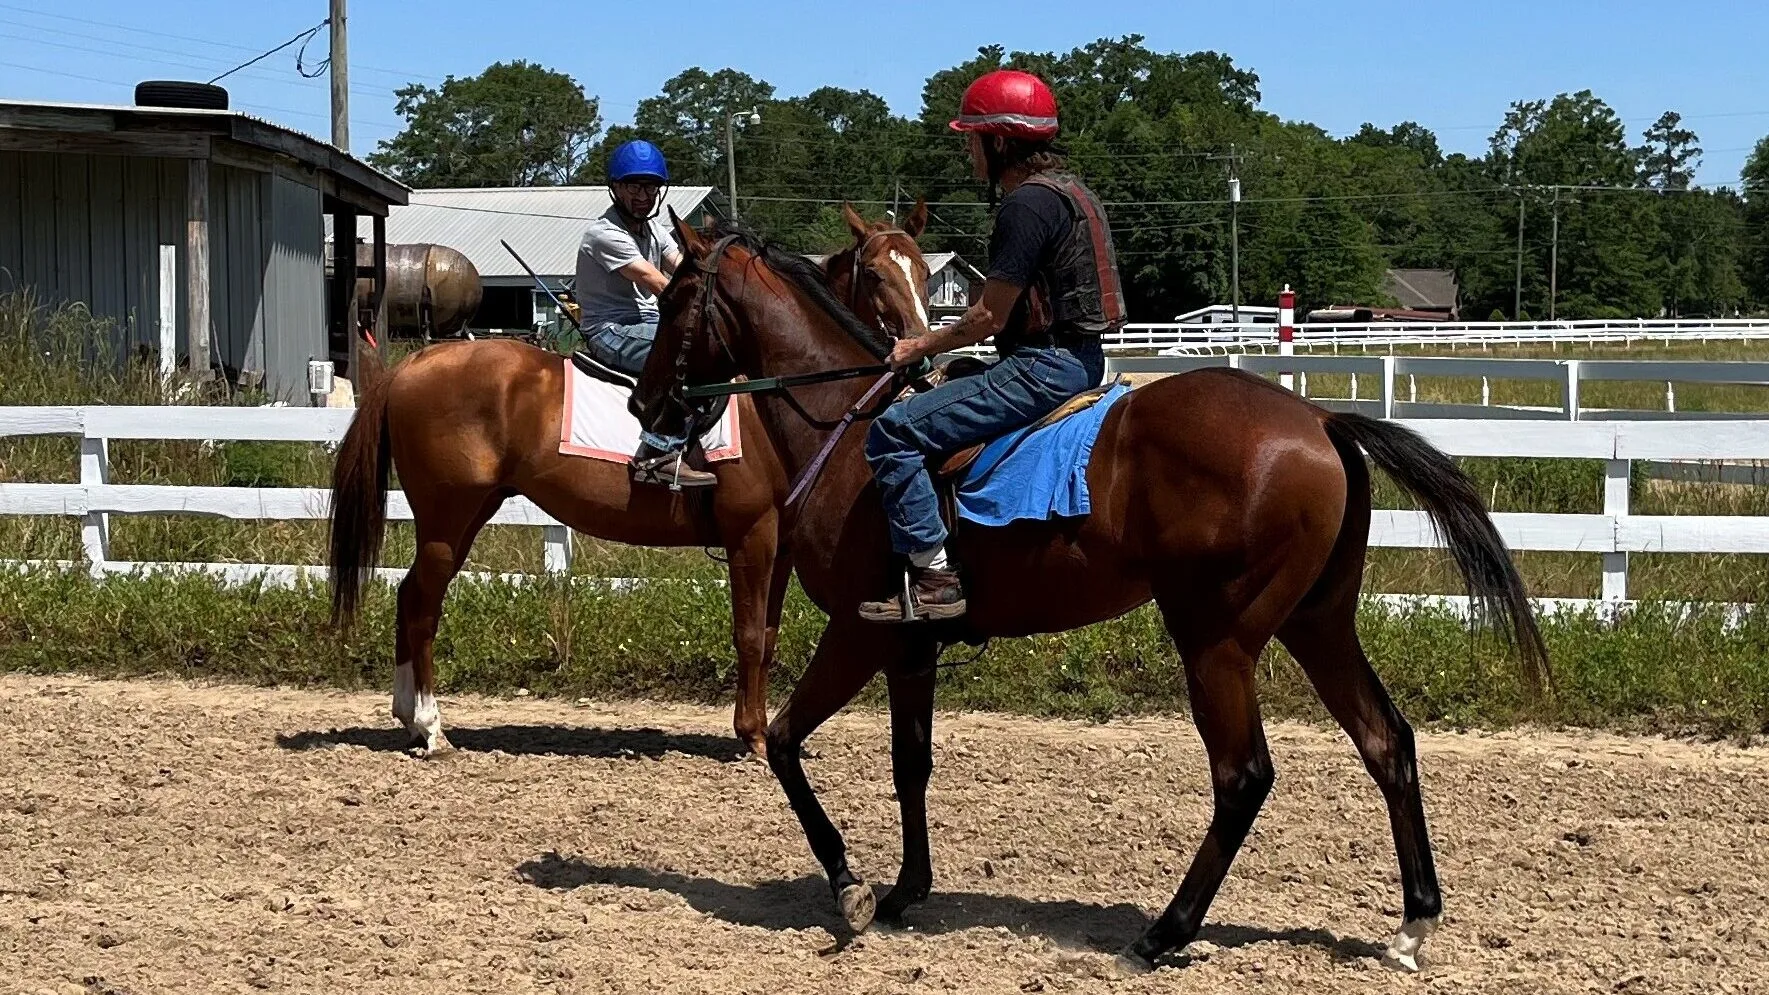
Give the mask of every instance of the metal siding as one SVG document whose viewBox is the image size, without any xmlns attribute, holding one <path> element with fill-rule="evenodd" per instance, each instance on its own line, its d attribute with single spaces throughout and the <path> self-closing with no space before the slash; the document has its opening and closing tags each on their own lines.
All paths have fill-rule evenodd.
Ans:
<svg viewBox="0 0 1769 995">
<path fill-rule="evenodd" d="M 21 153 L 0 151 L 0 294 L 9 291 L 19 286 L 23 253 L 23 220 L 20 196 L 21 176 Z"/>
<path fill-rule="evenodd" d="M 265 369 L 267 390 L 290 403 L 305 403 L 306 363 L 311 359 L 327 357 L 327 347 L 324 299 L 322 201 L 318 190 L 282 176 L 272 176 L 269 185 L 270 242 L 266 281 Z"/>
<path fill-rule="evenodd" d="M 90 295 L 87 299 L 92 313 L 112 318 L 117 323 L 113 343 L 123 358 L 128 358 L 138 316 L 131 310 L 128 294 L 130 275 L 124 251 L 123 159 L 114 155 L 96 155 L 91 157 L 89 179 L 89 225 L 86 239 L 90 256 Z"/>
<path fill-rule="evenodd" d="M 21 223 L 22 236 L 21 283 L 32 288 L 40 303 L 50 303 L 62 299 L 55 278 L 56 229 L 55 218 L 55 155 L 48 153 L 21 153 Z"/>
<path fill-rule="evenodd" d="M 90 209 L 90 156 L 82 154 L 58 154 L 56 158 L 54 219 L 57 228 L 54 285 L 62 299 L 72 302 L 91 302 Z"/>
<path fill-rule="evenodd" d="M 131 158 L 122 159 L 122 217 L 121 249 L 126 272 L 125 305 L 136 317 L 129 345 L 131 349 L 143 345 L 155 350 L 158 343 L 158 298 L 160 237 L 158 217 L 160 163 L 156 159 Z"/>
</svg>

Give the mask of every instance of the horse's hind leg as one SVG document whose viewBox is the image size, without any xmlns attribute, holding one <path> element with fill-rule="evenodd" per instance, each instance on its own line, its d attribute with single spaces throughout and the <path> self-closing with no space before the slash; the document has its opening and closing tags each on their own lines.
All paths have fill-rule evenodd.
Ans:
<svg viewBox="0 0 1769 995">
<path fill-rule="evenodd" d="M 396 626 L 396 664 L 392 712 L 411 734 L 413 747 L 429 753 L 448 749 L 435 696 L 433 644 L 447 587 L 466 560 L 475 537 L 502 504 L 503 494 L 478 492 L 426 496 L 421 506 L 414 504 L 417 550 L 413 564 L 399 587 Z"/>
<path fill-rule="evenodd" d="M 1423 809 L 1412 728 L 1394 705 L 1364 653 L 1355 629 L 1356 583 L 1341 586 L 1331 599 L 1301 608 L 1279 631 L 1279 638 L 1302 667 L 1328 709 L 1350 737 L 1386 800 L 1399 861 L 1403 892 L 1404 922 L 1383 958 L 1391 966 L 1410 972 L 1419 970 L 1418 956 L 1424 941 L 1435 928 L 1443 906 Z"/>
</svg>

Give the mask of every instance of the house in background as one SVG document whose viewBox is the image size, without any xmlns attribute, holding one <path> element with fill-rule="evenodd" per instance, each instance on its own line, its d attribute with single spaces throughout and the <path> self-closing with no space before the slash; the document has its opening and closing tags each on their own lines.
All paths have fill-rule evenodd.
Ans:
<svg viewBox="0 0 1769 995">
<path fill-rule="evenodd" d="M 558 322 L 551 302 L 503 245 L 505 240 L 555 291 L 575 276 L 577 252 L 588 222 L 603 215 L 613 203 L 606 186 L 542 186 L 514 188 L 453 188 L 412 190 L 408 204 L 393 209 L 387 219 L 387 236 L 390 244 L 436 244 L 458 250 L 476 267 L 483 287 L 483 298 L 471 325 L 474 329 L 525 330 Z M 671 209 L 691 224 L 702 227 L 724 212 L 713 187 L 704 186 L 670 186 L 658 210 L 664 218 Z"/>
<path fill-rule="evenodd" d="M 1433 313 L 1440 320 L 1459 320 L 1459 287 L 1454 270 L 1438 269 L 1391 269 L 1386 270 L 1381 288 L 1383 293 L 1395 299 L 1401 311 Z"/>
<path fill-rule="evenodd" d="M 972 301 L 973 288 L 984 282 L 984 275 L 955 252 L 934 252 L 923 254 L 929 270 L 927 285 L 930 323 L 937 326 L 948 320 L 955 319 L 967 309 Z M 829 257 L 828 253 L 808 257 L 821 267 Z"/>
<path fill-rule="evenodd" d="M 325 142 L 236 111 L 157 106 L 101 105 L 0 100 L 0 292 L 28 289 L 42 305 L 76 303 L 113 323 L 112 347 L 118 355 L 156 355 L 202 370 L 221 368 L 230 381 L 258 383 L 274 397 L 307 402 L 308 363 L 331 359 L 342 374 L 356 345 L 348 294 L 329 296 L 323 275 L 323 216 L 382 218 L 407 199 L 406 187 Z"/>
</svg>

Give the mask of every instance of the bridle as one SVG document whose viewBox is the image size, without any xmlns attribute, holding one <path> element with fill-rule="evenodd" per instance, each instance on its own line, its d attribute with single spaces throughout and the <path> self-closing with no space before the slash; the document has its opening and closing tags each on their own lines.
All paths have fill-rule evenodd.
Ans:
<svg viewBox="0 0 1769 995">
<path fill-rule="evenodd" d="M 892 390 L 879 401 L 886 388 L 923 376 L 931 365 L 924 359 L 921 369 L 898 371 L 883 363 L 812 373 L 696 385 L 687 384 L 688 359 L 701 339 L 712 339 L 735 366 L 737 361 L 729 340 L 719 329 L 717 322 L 719 273 L 726 251 L 742 237 L 731 233 L 717 240 L 707 254 L 693 263 L 703 278 L 697 295 L 697 320 L 678 350 L 675 363 L 675 380 L 670 396 L 685 413 L 684 438 L 696 440 L 701 427 L 717 421 L 710 404 L 696 404 L 742 394 L 781 393 L 792 408 L 809 423 L 822 426 L 791 397 L 790 388 L 823 384 L 876 375 L 878 379 L 830 428 L 830 435 L 814 459 L 801 472 L 785 503 L 790 509 L 810 487 L 849 426 L 858 419 L 875 417 L 898 393 Z M 859 289 L 858 270 L 866 247 L 875 239 L 903 231 L 894 228 L 870 234 L 856 250 L 850 297 L 857 300 Z"/>
<path fill-rule="evenodd" d="M 851 310 L 857 311 L 862 291 L 862 275 L 864 267 L 863 260 L 869 248 L 876 240 L 900 234 L 906 238 L 914 239 L 907 232 L 895 226 L 868 234 L 854 250 L 850 273 L 849 300 L 846 302 Z M 911 287 L 912 294 L 915 288 Z"/>
</svg>

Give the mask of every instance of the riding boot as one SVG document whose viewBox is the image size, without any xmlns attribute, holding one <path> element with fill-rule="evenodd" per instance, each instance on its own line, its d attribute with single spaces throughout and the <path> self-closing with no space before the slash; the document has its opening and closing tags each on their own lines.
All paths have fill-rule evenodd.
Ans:
<svg viewBox="0 0 1769 995">
<path fill-rule="evenodd" d="M 631 476 L 634 483 L 663 485 L 674 490 L 716 486 L 718 479 L 716 475 L 708 471 L 694 468 L 687 464 L 682 451 L 663 451 L 643 441 L 631 464 Z"/>
<path fill-rule="evenodd" d="M 883 601 L 863 602 L 858 608 L 862 620 L 888 623 L 949 620 L 962 617 L 967 609 L 965 596 L 959 576 L 955 572 L 930 568 L 920 569 L 912 567 L 904 578 L 904 590 Z"/>
</svg>

